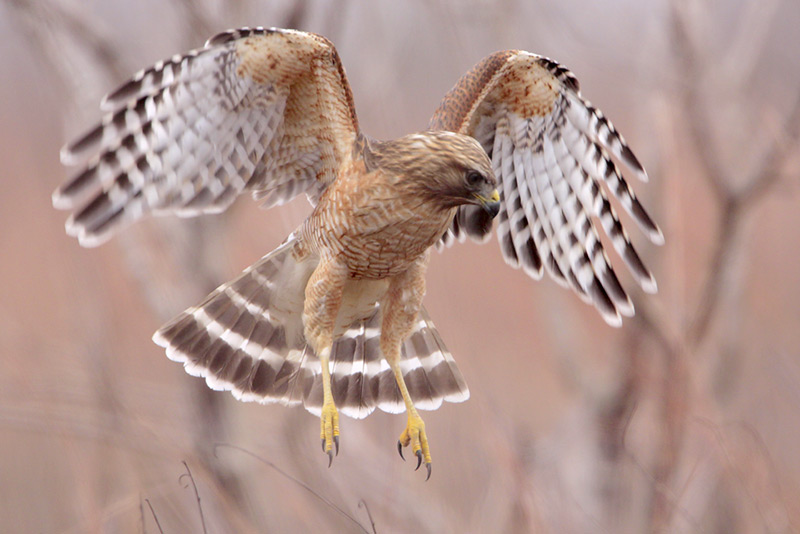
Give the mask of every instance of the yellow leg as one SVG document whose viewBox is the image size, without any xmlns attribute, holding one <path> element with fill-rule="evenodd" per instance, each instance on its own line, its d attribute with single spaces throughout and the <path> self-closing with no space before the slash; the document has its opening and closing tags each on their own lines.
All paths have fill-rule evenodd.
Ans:
<svg viewBox="0 0 800 534">
<path fill-rule="evenodd" d="M 410 445 L 412 451 L 417 457 L 417 470 L 425 462 L 427 470 L 427 479 L 430 478 L 432 460 L 424 422 L 417 412 L 407 388 L 400 368 L 401 350 L 402 344 L 411 333 L 418 314 L 425 291 L 425 282 L 424 278 L 427 262 L 427 253 L 406 271 L 392 279 L 383 304 L 383 314 L 380 345 L 383 354 L 392 369 L 399 389 L 405 403 L 408 419 L 406 427 L 398 441 L 398 451 L 403 458 L 402 448 Z"/>
<path fill-rule="evenodd" d="M 319 264 L 310 278 L 306 287 L 303 317 L 305 338 L 320 359 L 323 390 L 323 403 L 320 420 L 322 449 L 329 456 L 329 468 L 332 462 L 334 448 L 338 456 L 339 444 L 339 415 L 332 396 L 329 360 L 333 341 L 332 337 L 338 312 L 341 304 L 342 293 L 347 276 L 346 267 L 334 261 L 327 261 Z"/>
<path fill-rule="evenodd" d="M 329 457 L 329 467 L 331 466 L 333 455 L 333 450 L 334 444 L 337 457 L 339 450 L 339 420 L 338 411 L 335 406 L 331 390 L 329 364 L 330 347 L 327 347 L 321 351 L 319 357 L 322 368 L 323 394 L 323 403 L 321 417 L 321 439 L 323 451 L 327 453 Z"/>
<path fill-rule="evenodd" d="M 399 365 L 392 365 L 395 376 L 406 406 L 408 417 L 407 424 L 398 441 L 398 451 L 402 459 L 405 459 L 402 451 L 403 447 L 411 446 L 411 449 L 417 458 L 417 465 L 415 470 L 418 470 L 424 460 L 427 471 L 426 481 L 430 478 L 432 461 L 427 436 L 425 430 L 425 423 L 419 415 L 407 390 Z"/>
</svg>

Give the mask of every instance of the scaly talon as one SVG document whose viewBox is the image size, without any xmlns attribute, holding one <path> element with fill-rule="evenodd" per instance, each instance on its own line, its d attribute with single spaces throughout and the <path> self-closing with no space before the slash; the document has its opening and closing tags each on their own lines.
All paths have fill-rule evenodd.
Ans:
<svg viewBox="0 0 800 534">
<path fill-rule="evenodd" d="M 408 417 L 407 427 L 401 435 L 398 441 L 398 451 L 404 460 L 402 448 L 410 445 L 413 452 L 417 459 L 416 471 L 420 468 L 424 459 L 427 470 L 427 476 L 426 481 L 430 477 L 431 469 L 431 457 L 424 422 L 418 414 L 413 414 Z"/>
<path fill-rule="evenodd" d="M 338 411 L 332 402 L 323 404 L 321 418 L 321 433 L 322 449 L 329 457 L 329 468 L 332 463 L 334 446 L 337 456 L 339 448 L 339 424 Z"/>
</svg>

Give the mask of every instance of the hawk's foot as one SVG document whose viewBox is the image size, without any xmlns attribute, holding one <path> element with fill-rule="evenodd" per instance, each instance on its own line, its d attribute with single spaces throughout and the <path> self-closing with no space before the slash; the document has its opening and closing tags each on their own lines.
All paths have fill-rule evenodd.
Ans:
<svg viewBox="0 0 800 534">
<path fill-rule="evenodd" d="M 323 404 L 321 416 L 321 432 L 322 450 L 328 454 L 329 458 L 329 468 L 332 462 L 334 446 L 337 456 L 339 449 L 339 420 L 338 411 L 333 402 Z"/>
<path fill-rule="evenodd" d="M 423 459 L 427 470 L 427 475 L 426 480 L 430 479 L 431 471 L 431 456 L 427 438 L 425 431 L 425 424 L 421 417 L 417 414 L 411 414 L 408 418 L 408 422 L 406 428 L 401 435 L 398 441 L 398 448 L 401 458 L 405 459 L 403 455 L 402 448 L 411 445 L 411 449 L 417 458 L 416 470 L 421 466 Z"/>
</svg>

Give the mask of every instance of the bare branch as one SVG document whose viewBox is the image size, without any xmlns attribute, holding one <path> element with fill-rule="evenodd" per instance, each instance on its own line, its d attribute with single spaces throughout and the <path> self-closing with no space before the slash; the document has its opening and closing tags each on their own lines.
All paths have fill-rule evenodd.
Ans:
<svg viewBox="0 0 800 534">
<path fill-rule="evenodd" d="M 178 480 L 182 480 L 184 477 L 188 477 L 190 481 L 194 491 L 197 502 L 200 517 L 203 531 L 204 534 L 207 534 L 207 530 L 206 526 L 199 492 L 192 474 L 190 470 L 186 461 L 182 461 L 187 473 L 180 476 Z M 187 484 L 184 488 L 188 488 Z"/>
<path fill-rule="evenodd" d="M 671 18 L 672 41 L 679 63 L 679 71 L 682 85 L 679 89 L 680 100 L 685 113 L 687 126 L 692 145 L 704 170 L 703 175 L 717 198 L 724 199 L 730 194 L 729 187 L 724 178 L 725 172 L 712 144 L 713 136 L 709 126 L 712 122 L 708 120 L 699 90 L 704 84 L 705 72 L 697 51 L 692 43 L 688 21 L 688 16 L 676 1 L 672 3 Z"/>
<path fill-rule="evenodd" d="M 687 339 L 690 345 L 698 345 L 705 337 L 715 310 L 719 302 L 727 268 L 734 251 L 742 220 L 753 206 L 777 183 L 781 175 L 781 169 L 790 155 L 800 136 L 800 94 L 786 122 L 785 135 L 772 144 L 758 169 L 742 188 L 735 192 L 729 191 L 721 201 L 717 234 L 710 262 L 707 280 L 703 287 L 697 309 Z"/>
<path fill-rule="evenodd" d="M 726 175 L 719 159 L 713 148 L 713 135 L 709 128 L 711 122 L 704 112 L 705 108 L 699 88 L 703 86 L 702 78 L 706 69 L 699 58 L 698 47 L 692 44 L 686 13 L 681 9 L 677 1 L 672 4 L 671 17 L 673 42 L 677 51 L 683 76 L 688 82 L 681 87 L 680 93 L 686 116 L 686 124 L 703 171 L 702 175 L 709 185 L 719 205 L 719 215 L 714 248 L 710 258 L 707 278 L 702 287 L 696 310 L 687 335 L 688 346 L 698 346 L 706 336 L 710 324 L 719 303 L 727 270 L 739 234 L 740 224 L 748 209 L 775 184 L 780 176 L 780 171 L 800 135 L 800 95 L 796 101 L 786 122 L 784 139 L 777 139 L 767 151 L 767 155 L 752 177 L 738 190 L 725 180 Z"/>
<path fill-rule="evenodd" d="M 216 448 L 225 447 L 239 451 L 248 455 L 266 465 L 276 471 L 284 477 L 292 481 L 310 493 L 319 500 L 329 507 L 348 519 L 359 527 L 365 534 L 370 534 L 368 530 L 356 519 L 338 506 L 317 492 L 307 484 L 294 477 L 281 469 L 273 463 L 241 447 L 235 445 L 223 443 L 219 443 L 214 446 L 216 455 Z M 372 524 L 374 532 L 374 521 Z M 370 521 L 372 521 L 371 514 L 370 515 Z"/>
<path fill-rule="evenodd" d="M 367 514 L 372 528 L 373 534 L 377 534 L 376 526 L 374 521 L 370 510 L 367 503 L 364 499 L 361 499 L 358 504 L 358 508 L 364 508 Z"/>
<path fill-rule="evenodd" d="M 739 201 L 743 204 L 751 204 L 756 201 L 776 183 L 780 177 L 782 168 L 792 154 L 800 138 L 800 91 L 786 120 L 783 135 L 775 140 L 753 176 L 749 179 L 737 195 Z"/>
<path fill-rule="evenodd" d="M 697 307 L 690 324 L 686 339 L 689 346 L 694 347 L 700 344 L 705 338 L 721 297 L 725 277 L 726 267 L 733 252 L 735 239 L 738 237 L 739 229 L 741 205 L 734 197 L 726 197 L 720 208 L 720 217 L 717 227 L 717 235 L 713 241 L 714 247 L 709 264 L 706 280 L 701 289 Z"/>
<path fill-rule="evenodd" d="M 144 499 L 144 502 L 146 502 L 155 521 L 160 534 L 164 534 L 163 528 L 161 526 L 159 520 L 149 499 Z"/>
</svg>

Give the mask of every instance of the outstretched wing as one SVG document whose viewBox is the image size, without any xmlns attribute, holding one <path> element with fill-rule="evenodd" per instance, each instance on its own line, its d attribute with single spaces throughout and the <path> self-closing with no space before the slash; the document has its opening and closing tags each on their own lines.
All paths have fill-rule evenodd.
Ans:
<svg viewBox="0 0 800 534">
<path fill-rule="evenodd" d="M 336 176 L 340 163 L 349 156 L 358 128 L 351 91 L 336 50 L 325 37 L 292 30 L 246 28 L 216 35 L 204 47 L 144 69 L 104 99 L 101 107 L 108 112 L 99 125 L 61 151 L 62 161 L 69 165 L 81 164 L 77 173 L 52 194 L 55 207 L 73 211 L 66 224 L 68 234 L 76 236 L 84 247 L 100 245 L 119 229 L 149 213 L 189 216 L 224 211 L 244 189 L 269 206 L 285 202 L 304 191 L 313 202 Z"/>
<path fill-rule="evenodd" d="M 623 163 L 643 181 L 647 180 L 646 172 L 622 137 L 600 111 L 581 97 L 577 79 L 565 68 L 552 60 L 523 51 L 502 51 L 487 57 L 464 76 L 444 98 L 430 121 L 431 130 L 449 130 L 473 136 L 481 143 L 492 161 L 502 199 L 497 235 L 505 261 L 538 280 L 545 269 L 562 285 L 571 287 L 586 301 L 595 305 L 609 324 L 621 325 L 621 315 L 633 315 L 633 306 L 610 264 L 598 234 L 600 225 L 643 289 L 654 293 L 657 288 L 655 280 L 636 252 L 610 201 L 608 191 L 626 209 L 653 243 L 663 244 L 663 235 L 639 202 L 615 164 L 612 156 Z M 442 239 L 445 245 L 469 236 L 478 241 L 488 240 L 492 222 L 485 212 L 472 206 L 460 207 L 454 223 Z"/>
</svg>

